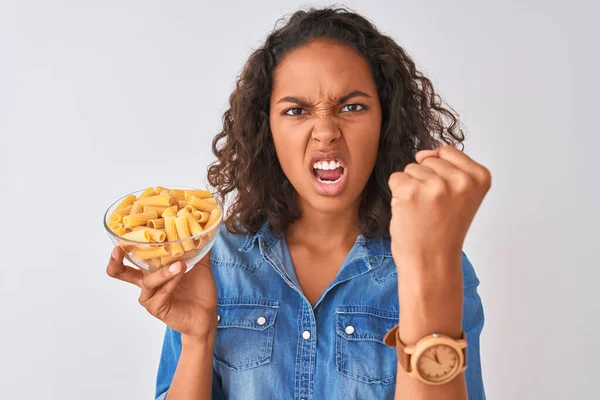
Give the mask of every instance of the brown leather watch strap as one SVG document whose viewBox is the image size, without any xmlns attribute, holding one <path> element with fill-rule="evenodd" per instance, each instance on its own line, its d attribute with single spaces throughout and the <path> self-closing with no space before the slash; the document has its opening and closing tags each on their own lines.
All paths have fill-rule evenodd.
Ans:
<svg viewBox="0 0 600 400">
<path fill-rule="evenodd" d="M 405 346 L 399 338 L 399 325 L 397 325 L 388 331 L 383 340 L 386 345 L 390 347 L 396 347 L 398 361 L 402 367 L 406 372 L 410 372 L 410 361 L 411 355 L 404 352 Z"/>
</svg>

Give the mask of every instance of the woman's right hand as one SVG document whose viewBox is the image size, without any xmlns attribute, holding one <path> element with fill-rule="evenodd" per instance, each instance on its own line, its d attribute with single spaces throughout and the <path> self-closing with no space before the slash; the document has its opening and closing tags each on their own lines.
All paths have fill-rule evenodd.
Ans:
<svg viewBox="0 0 600 400">
<path fill-rule="evenodd" d="M 210 336 L 216 334 L 217 322 L 217 293 L 215 283 L 210 264 L 210 252 L 192 268 L 189 272 L 185 273 L 185 264 L 181 261 L 153 272 L 130 267 L 123 264 L 124 251 L 119 247 L 114 247 L 107 269 L 107 274 L 112 277 L 135 285 L 142 289 L 138 302 L 151 314 L 176 331 L 192 340 L 196 339 L 203 340 Z"/>
</svg>

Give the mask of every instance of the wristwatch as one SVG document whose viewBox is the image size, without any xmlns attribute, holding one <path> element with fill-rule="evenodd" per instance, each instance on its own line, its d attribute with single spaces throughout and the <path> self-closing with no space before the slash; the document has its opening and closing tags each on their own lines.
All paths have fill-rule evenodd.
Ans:
<svg viewBox="0 0 600 400">
<path fill-rule="evenodd" d="M 436 333 L 422 338 L 414 345 L 407 346 L 400 340 L 398 324 L 384 336 L 384 343 L 390 347 L 396 347 L 399 363 L 410 378 L 415 378 L 426 384 L 437 385 L 449 382 L 466 369 L 466 337 L 463 329 L 460 339 L 456 340 L 448 336 Z"/>
</svg>

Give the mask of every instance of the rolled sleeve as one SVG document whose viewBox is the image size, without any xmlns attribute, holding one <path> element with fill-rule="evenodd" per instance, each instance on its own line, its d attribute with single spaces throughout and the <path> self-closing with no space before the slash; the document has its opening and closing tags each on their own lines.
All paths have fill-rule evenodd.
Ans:
<svg viewBox="0 0 600 400">
<path fill-rule="evenodd" d="M 155 400 L 165 400 L 178 364 L 181 352 L 181 334 L 167 327 L 165 333 L 161 355 L 158 370 L 156 382 Z M 213 366 L 212 393 L 212 400 L 221 400 L 225 398 L 221 387 L 221 380 Z"/>
<path fill-rule="evenodd" d="M 480 337 L 484 324 L 484 312 L 481 298 L 477 290 L 480 282 L 470 261 L 463 252 L 462 260 L 464 284 L 463 328 L 467 337 L 467 367 L 465 374 L 469 398 L 471 400 L 486 400 L 483 382 L 481 361 L 480 354 Z"/>
</svg>

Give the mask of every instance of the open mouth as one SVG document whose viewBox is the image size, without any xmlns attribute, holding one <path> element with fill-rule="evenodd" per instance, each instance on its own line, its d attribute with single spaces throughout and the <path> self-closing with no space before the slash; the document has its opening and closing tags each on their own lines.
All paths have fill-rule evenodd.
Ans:
<svg viewBox="0 0 600 400">
<path fill-rule="evenodd" d="M 318 161 L 314 163 L 312 172 L 318 182 L 325 184 L 336 184 L 341 180 L 344 173 L 344 168 L 339 161 L 335 160 L 326 160 L 322 161 Z"/>
</svg>

